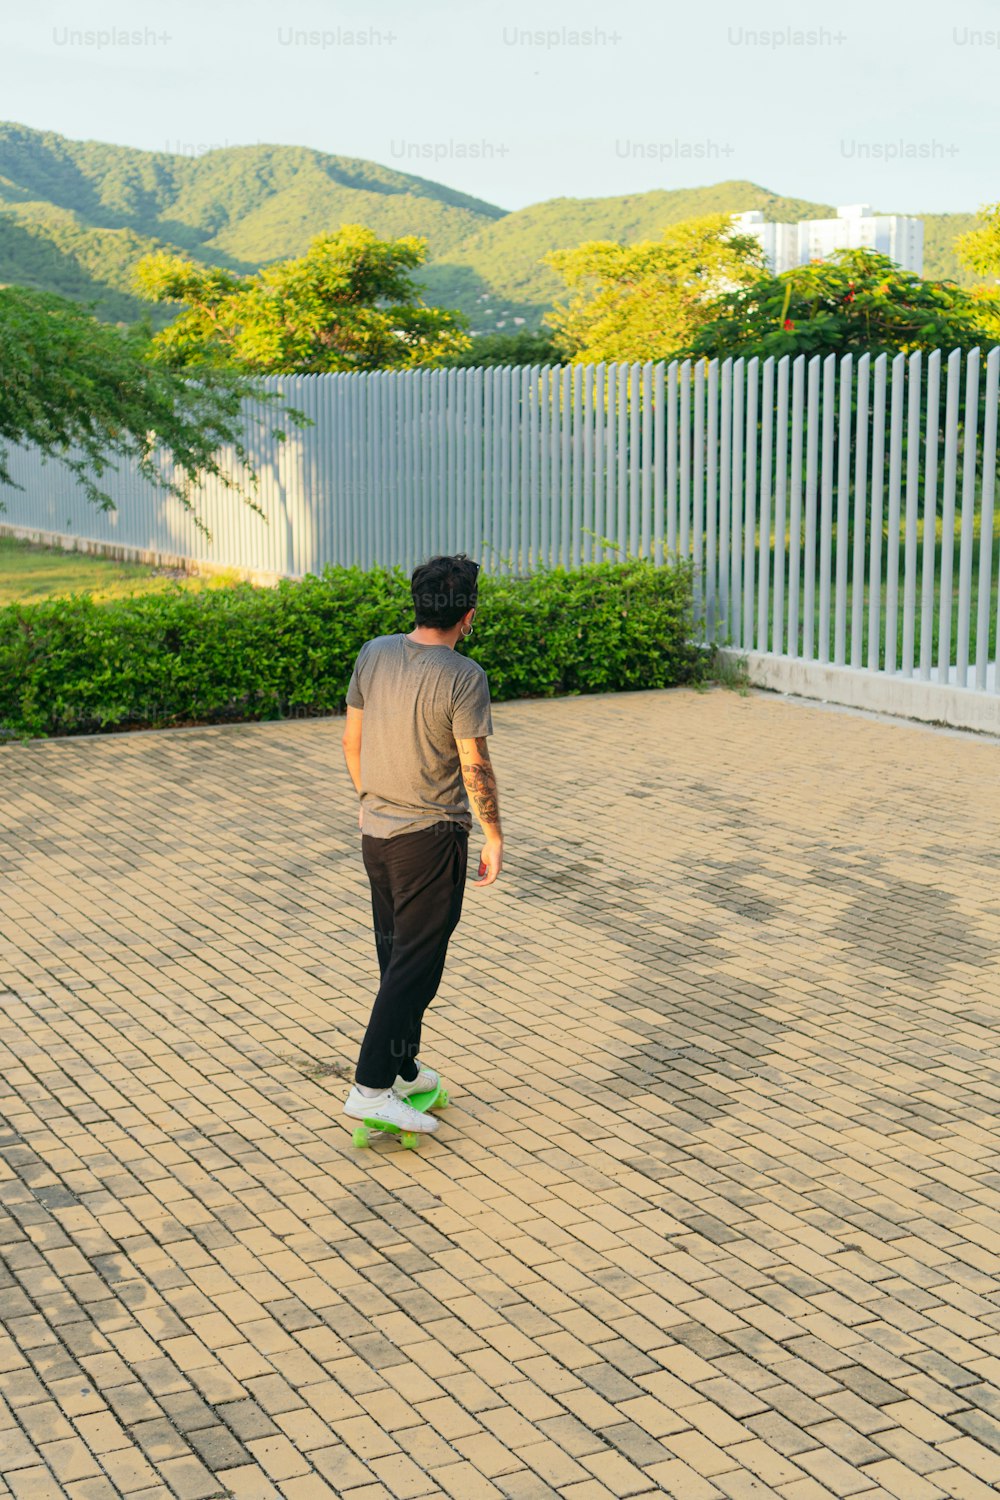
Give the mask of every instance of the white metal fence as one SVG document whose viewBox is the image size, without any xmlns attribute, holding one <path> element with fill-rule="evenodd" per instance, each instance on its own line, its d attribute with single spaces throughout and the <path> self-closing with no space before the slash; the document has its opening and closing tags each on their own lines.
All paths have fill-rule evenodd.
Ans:
<svg viewBox="0 0 1000 1500">
<path fill-rule="evenodd" d="M 753 651 L 995 691 L 998 561 L 994 517 L 1000 348 L 968 354 L 713 361 L 287 377 L 267 382 L 316 424 L 275 443 L 276 412 L 263 404 L 247 409 L 249 443 L 260 478 L 261 518 L 217 482 L 198 492 L 195 505 L 213 535 L 207 541 L 178 502 L 124 471 L 107 482 L 118 510 L 102 514 L 62 467 L 23 450 L 12 455 L 12 471 L 25 490 L 0 490 L 6 524 L 150 553 L 291 576 L 320 570 L 325 563 L 411 565 L 431 552 L 465 550 L 495 573 L 636 555 L 689 558 L 694 566 L 697 612 L 707 637 Z"/>
</svg>

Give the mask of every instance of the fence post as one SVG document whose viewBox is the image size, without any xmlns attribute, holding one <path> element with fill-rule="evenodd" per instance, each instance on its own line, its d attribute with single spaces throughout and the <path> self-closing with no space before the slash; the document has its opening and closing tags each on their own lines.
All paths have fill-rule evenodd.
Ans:
<svg viewBox="0 0 1000 1500">
<path fill-rule="evenodd" d="M 855 428 L 856 440 L 854 490 L 854 524 L 852 576 L 851 666 L 857 668 L 862 667 L 865 581 L 865 557 L 867 534 L 867 472 L 870 368 L 870 355 L 866 353 L 858 360 Z"/>
<path fill-rule="evenodd" d="M 832 352 L 823 361 L 821 497 L 819 563 L 819 660 L 826 664 L 830 658 L 832 525 L 833 486 L 834 482 L 834 437 L 835 433 L 837 358 Z"/>
<path fill-rule="evenodd" d="M 719 591 L 718 600 L 718 619 L 725 633 L 723 639 L 731 640 L 729 564 L 732 452 L 733 361 L 727 358 L 721 367 L 720 468 L 720 498 L 718 524 L 719 551 L 718 564 Z"/>
<path fill-rule="evenodd" d="M 629 396 L 629 420 L 628 513 L 629 517 L 628 538 L 628 556 L 635 558 L 639 553 L 641 496 L 640 473 L 641 449 L 641 396 L 642 366 L 637 362 L 633 362 L 630 367 Z"/>
<path fill-rule="evenodd" d="M 547 441 L 547 424 L 542 422 L 542 396 L 548 367 L 537 365 L 531 368 L 528 393 L 529 415 L 527 434 L 527 461 L 529 534 L 528 570 L 547 565 L 548 559 L 543 556 L 542 549 L 541 447 L 543 438 Z"/>
<path fill-rule="evenodd" d="M 576 557 L 579 540 L 573 525 L 571 510 L 572 452 L 578 413 L 573 394 L 574 380 L 579 381 L 580 366 L 565 366 L 560 373 L 554 370 L 551 397 L 553 432 L 552 440 L 553 454 L 553 498 L 558 497 L 561 508 L 561 545 L 560 556 L 552 560 L 567 568 L 571 565 L 570 559 Z"/>
<path fill-rule="evenodd" d="M 690 559 L 691 470 L 691 360 L 684 360 L 680 368 L 679 436 L 680 440 L 679 518 L 678 550 L 685 563 Z"/>
<path fill-rule="evenodd" d="M 488 378 L 494 373 L 488 369 L 480 369 L 475 387 L 475 454 L 473 459 L 475 479 L 475 549 L 472 555 L 481 564 L 487 560 L 483 555 L 483 536 L 486 531 L 486 517 L 489 512 L 489 493 L 492 474 L 492 456 L 490 452 L 492 433 L 492 409 L 489 404 L 493 389 Z"/>
<path fill-rule="evenodd" d="M 940 350 L 934 350 L 928 359 L 926 404 L 923 559 L 919 677 L 927 681 L 930 676 L 933 648 L 935 577 L 937 552 L 936 539 L 936 496 L 940 385 Z"/>
<path fill-rule="evenodd" d="M 560 460 L 559 395 L 560 367 L 545 366 L 540 369 L 536 400 L 538 419 L 538 466 L 536 486 L 538 509 L 539 559 L 541 567 L 548 568 L 557 560 L 561 544 L 560 526 L 553 524 L 552 508 L 561 501 L 558 485 Z"/>
<path fill-rule="evenodd" d="M 363 441 L 365 425 L 363 416 L 366 400 L 366 376 L 359 372 L 351 376 L 352 412 L 352 475 L 351 490 L 352 524 L 356 540 L 352 553 L 352 562 L 367 568 L 371 563 L 371 518 L 367 503 L 368 487 L 366 467 L 366 448 Z"/>
<path fill-rule="evenodd" d="M 907 368 L 906 355 L 899 352 L 892 361 L 891 411 L 886 559 L 885 645 L 883 671 L 894 674 L 897 667 L 898 591 L 903 430 L 903 408 Z"/>
<path fill-rule="evenodd" d="M 742 572 L 743 602 L 742 642 L 745 649 L 754 649 L 754 630 L 757 524 L 757 464 L 760 360 L 755 356 L 748 362 L 746 376 L 746 432 L 745 453 L 746 457 Z"/>
<path fill-rule="evenodd" d="M 494 485 L 490 540 L 493 551 L 492 566 L 501 572 L 510 571 L 507 560 L 509 543 L 508 510 L 510 486 L 511 443 L 510 438 L 512 369 L 501 366 L 494 370 L 494 407 L 497 425 L 494 446 L 494 474 L 499 476 L 499 485 Z"/>
<path fill-rule="evenodd" d="M 642 368 L 642 394 L 641 429 L 642 433 L 639 556 L 649 557 L 652 526 L 653 449 L 653 362 L 648 360 Z"/>
<path fill-rule="evenodd" d="M 595 480 L 594 381 L 595 372 L 593 364 L 588 364 L 584 371 L 583 446 L 583 523 L 582 556 L 584 564 L 589 564 L 593 559 L 593 539 L 592 534 L 595 524 L 594 486 Z"/>
<path fill-rule="evenodd" d="M 804 422 L 805 355 L 795 357 L 793 368 L 791 467 L 789 569 L 788 655 L 799 655 L 799 632 L 802 520 L 802 465 Z"/>
<path fill-rule="evenodd" d="M 733 460 L 732 475 L 730 559 L 731 574 L 730 585 L 730 632 L 734 644 L 739 647 L 744 646 L 742 635 L 742 543 L 744 488 L 744 442 L 745 360 L 739 357 L 733 365 L 733 429 L 732 438 Z"/>
<path fill-rule="evenodd" d="M 459 508 L 461 498 L 459 456 L 459 435 L 464 416 L 465 370 L 452 369 L 447 371 L 446 400 L 446 424 L 448 480 L 447 503 L 447 539 L 444 544 L 445 550 L 450 553 L 459 549 L 461 530 Z"/>
<path fill-rule="evenodd" d="M 770 591 L 771 538 L 772 447 L 774 413 L 774 359 L 769 357 L 763 362 L 762 373 L 760 411 L 761 445 L 759 499 L 759 533 L 757 567 L 758 577 L 757 584 L 758 604 L 757 608 L 756 649 L 765 652 L 769 649 L 768 628 L 768 614 Z"/>
<path fill-rule="evenodd" d="M 367 413 L 365 437 L 365 448 L 368 464 L 367 504 L 371 520 L 371 557 L 374 564 L 385 565 L 386 498 L 385 467 L 386 458 L 384 397 L 387 375 L 380 370 L 366 373 Z"/>
<path fill-rule="evenodd" d="M 442 439 L 444 420 L 443 413 L 446 372 L 434 371 L 428 376 L 429 402 L 427 433 L 431 450 L 429 471 L 430 495 L 428 522 L 426 530 L 425 551 L 431 554 L 441 550 L 444 544 L 444 528 L 447 514 L 446 495 L 447 471 L 445 461 L 445 449 Z"/>
<path fill-rule="evenodd" d="M 949 355 L 947 369 L 944 466 L 942 489 L 942 543 L 940 573 L 939 610 L 938 680 L 946 683 L 950 681 L 954 556 L 955 495 L 956 491 L 959 399 L 961 376 L 961 352 L 957 348 Z"/>
<path fill-rule="evenodd" d="M 610 542 L 616 531 L 616 514 L 615 503 L 617 476 L 617 432 L 618 362 L 610 362 L 606 372 L 606 387 L 605 490 L 603 534 Z M 612 559 L 617 559 L 620 555 L 616 547 L 611 551 Z"/>
<path fill-rule="evenodd" d="M 629 387 L 631 368 L 629 364 L 622 362 L 618 368 L 618 415 L 617 534 L 618 558 L 622 559 L 627 556 L 628 542 L 628 477 L 629 451 Z"/>
<path fill-rule="evenodd" d="M 563 414 L 563 420 L 571 422 L 571 442 L 564 447 L 564 461 L 570 463 L 571 491 L 571 530 L 572 536 L 568 563 L 564 558 L 562 566 L 579 567 L 581 553 L 581 529 L 583 525 L 584 488 L 583 462 L 585 409 L 584 388 L 584 367 L 576 365 L 573 372 L 572 395 Z"/>
<path fill-rule="evenodd" d="M 835 621 L 834 661 L 838 665 L 844 665 L 846 658 L 846 636 L 850 513 L 851 451 L 852 422 L 851 410 L 854 393 L 853 368 L 853 356 L 849 353 L 840 361 L 840 397 L 838 439 L 837 520 Z"/>
<path fill-rule="evenodd" d="M 975 687 L 980 690 L 986 689 L 990 641 L 994 498 L 996 471 L 998 403 L 1000 380 L 1000 348 L 993 347 L 988 354 L 986 368 L 985 407 L 982 462 L 980 549 L 978 587 L 975 674 Z M 1000 668 L 995 666 L 994 690 L 1000 689 Z M 1000 645 L 1000 633 L 996 639 Z"/>
<path fill-rule="evenodd" d="M 714 642 L 717 620 L 717 593 L 718 563 L 717 559 L 719 443 L 718 437 L 719 399 L 719 361 L 713 360 L 709 363 L 707 384 L 706 547 L 706 585 L 705 618 L 706 642 Z"/>
<path fill-rule="evenodd" d="M 790 360 L 786 354 L 778 361 L 777 403 L 775 449 L 775 551 L 773 577 L 772 648 L 776 654 L 783 654 L 785 649 L 784 612 L 785 607 L 786 503 L 788 468 L 788 407 Z"/>
<path fill-rule="evenodd" d="M 664 563 L 664 429 L 665 367 L 662 361 L 656 364 L 654 372 L 654 447 L 653 466 L 654 470 L 653 491 L 654 518 L 653 523 L 654 558 L 658 566 Z"/>
<path fill-rule="evenodd" d="M 959 601 L 956 666 L 958 686 L 967 687 L 969 658 L 972 560 L 977 458 L 979 372 L 979 349 L 974 349 L 967 355 L 966 370 L 966 390 L 959 570 Z"/>
<path fill-rule="evenodd" d="M 873 408 L 872 437 L 871 502 L 869 574 L 868 670 L 878 670 L 880 665 L 881 635 L 882 529 L 883 506 L 887 369 L 887 356 L 883 353 L 878 356 L 875 363 L 875 384 Z"/>
<path fill-rule="evenodd" d="M 815 655 L 816 565 L 817 491 L 819 435 L 821 415 L 820 392 L 821 356 L 816 355 L 809 361 L 807 451 L 805 507 L 804 582 L 803 613 L 803 658 L 813 659 Z"/>
<path fill-rule="evenodd" d="M 704 410 L 705 379 L 704 362 L 698 359 L 694 371 L 693 478 L 693 611 L 696 622 L 702 618 L 704 589 L 703 580 L 704 500 Z"/>
<path fill-rule="evenodd" d="M 902 675 L 913 676 L 915 635 L 917 542 L 917 527 L 919 507 L 921 403 L 922 399 L 922 357 L 918 350 L 909 357 L 909 390 L 907 436 L 904 579 Z"/>
<path fill-rule="evenodd" d="M 607 421 L 606 401 L 610 400 L 605 381 L 605 363 L 600 361 L 595 370 L 594 393 L 595 450 L 594 467 L 594 528 L 598 538 L 606 535 L 606 514 L 605 436 Z M 595 539 L 594 556 L 597 561 L 604 561 L 606 549 Z"/>
<path fill-rule="evenodd" d="M 677 535 L 678 531 L 678 372 L 679 366 L 676 360 L 669 365 L 667 388 L 667 486 L 666 499 L 667 521 L 667 552 L 671 558 L 676 558 L 678 547 Z"/>
</svg>

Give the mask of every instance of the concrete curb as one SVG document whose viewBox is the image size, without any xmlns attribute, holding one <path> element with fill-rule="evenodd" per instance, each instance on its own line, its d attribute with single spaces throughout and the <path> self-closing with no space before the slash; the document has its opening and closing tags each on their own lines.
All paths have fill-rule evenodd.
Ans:
<svg viewBox="0 0 1000 1500">
<path fill-rule="evenodd" d="M 1000 733 L 1000 694 L 886 673 L 810 661 L 770 653 L 741 651 L 734 648 L 720 648 L 719 655 L 734 666 L 744 662 L 751 684 L 800 697 L 912 720 L 996 735 Z"/>
</svg>

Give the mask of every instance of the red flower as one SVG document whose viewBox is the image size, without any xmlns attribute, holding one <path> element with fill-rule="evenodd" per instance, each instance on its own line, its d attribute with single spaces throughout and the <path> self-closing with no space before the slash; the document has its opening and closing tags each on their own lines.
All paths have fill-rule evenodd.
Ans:
<svg viewBox="0 0 1000 1500">
<path fill-rule="evenodd" d="M 783 327 L 785 331 L 792 331 L 794 328 L 794 322 L 790 319 L 786 318 L 783 323 Z"/>
</svg>

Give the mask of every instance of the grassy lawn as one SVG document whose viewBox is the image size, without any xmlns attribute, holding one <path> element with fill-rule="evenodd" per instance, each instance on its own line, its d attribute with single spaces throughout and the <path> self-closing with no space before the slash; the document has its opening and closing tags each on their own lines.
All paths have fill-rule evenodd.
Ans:
<svg viewBox="0 0 1000 1500">
<path fill-rule="evenodd" d="M 161 592 L 172 588 L 201 589 L 225 586 L 236 581 L 236 573 L 207 576 L 186 575 L 179 570 L 121 562 L 98 556 L 38 545 L 0 536 L 0 606 L 16 603 L 29 604 L 72 594 L 88 594 L 96 600 L 107 601 L 138 593 Z"/>
</svg>

